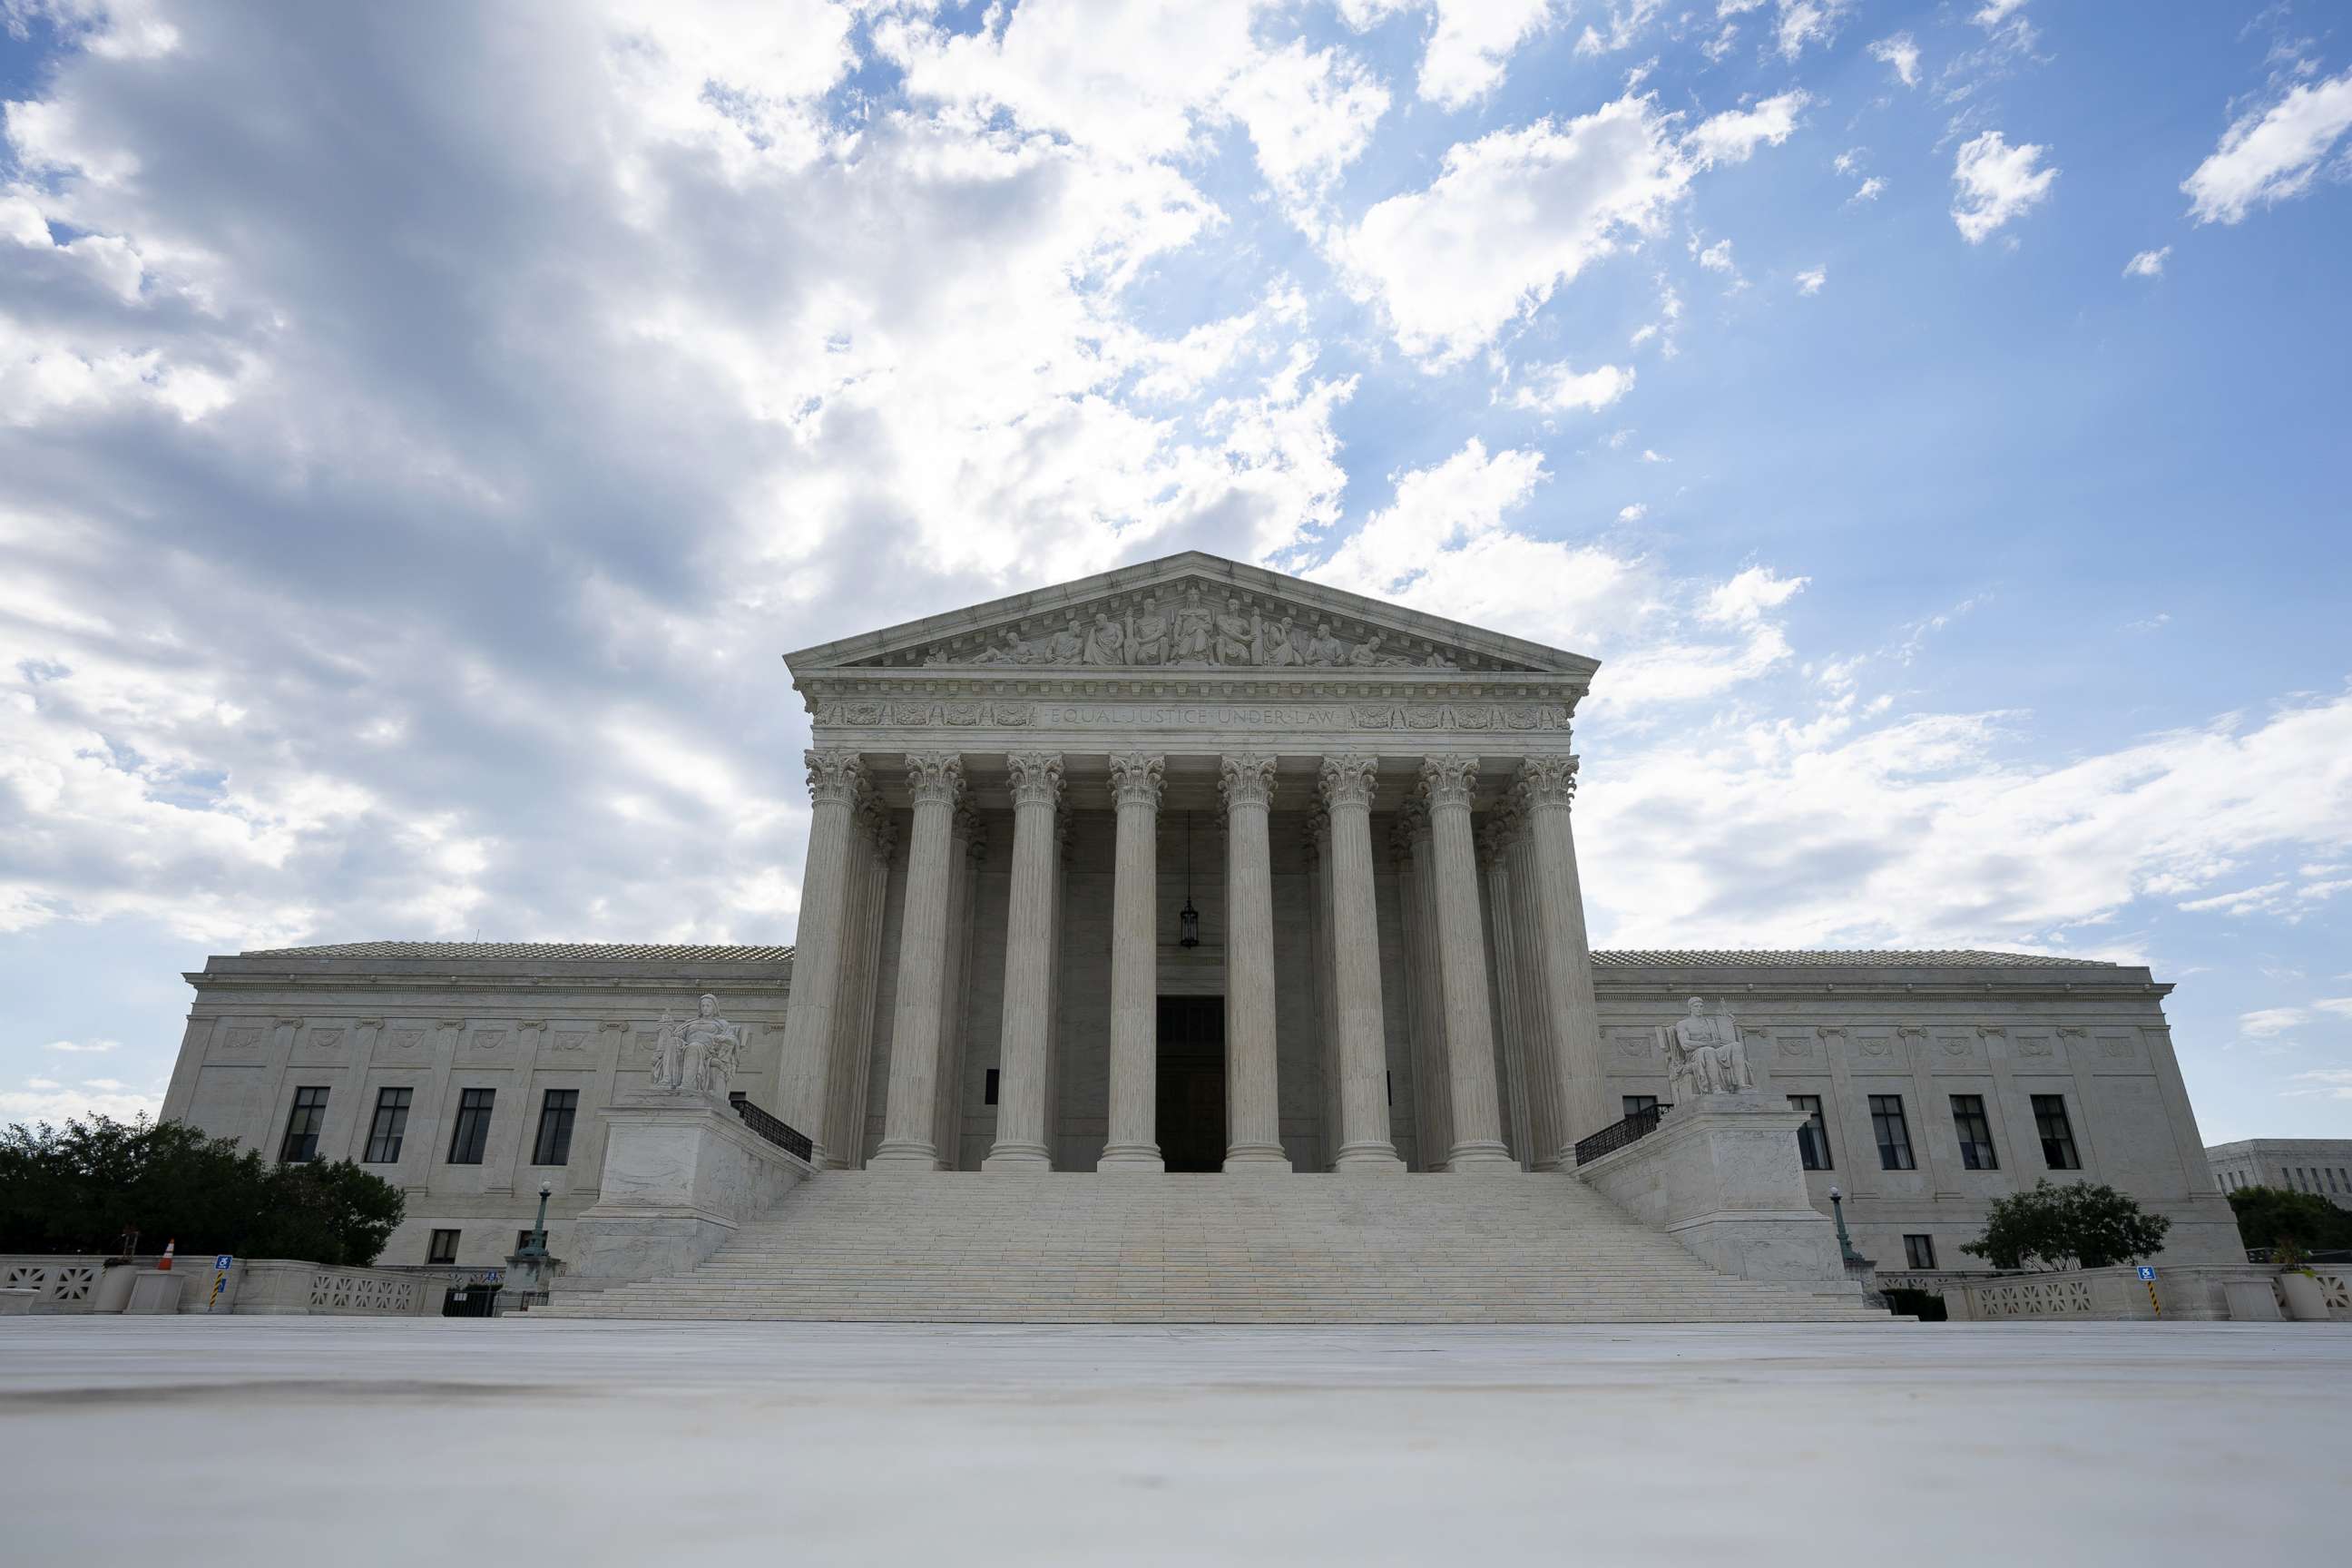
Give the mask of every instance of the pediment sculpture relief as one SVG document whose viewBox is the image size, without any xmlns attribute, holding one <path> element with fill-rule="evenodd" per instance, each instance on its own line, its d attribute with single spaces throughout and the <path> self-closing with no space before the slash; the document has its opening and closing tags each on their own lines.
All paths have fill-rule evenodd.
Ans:
<svg viewBox="0 0 2352 1568">
<path fill-rule="evenodd" d="M 1254 595 L 1226 594 L 1221 600 L 1196 583 L 1168 595 L 1148 591 L 1038 619 L 943 641 L 921 650 L 918 662 L 925 666 L 1008 666 L 1043 668 L 1457 668 L 1457 657 L 1446 649 L 1368 626 L 1335 625 L 1334 619 Z M 891 655 L 877 662 L 906 662 L 907 655 Z"/>
</svg>

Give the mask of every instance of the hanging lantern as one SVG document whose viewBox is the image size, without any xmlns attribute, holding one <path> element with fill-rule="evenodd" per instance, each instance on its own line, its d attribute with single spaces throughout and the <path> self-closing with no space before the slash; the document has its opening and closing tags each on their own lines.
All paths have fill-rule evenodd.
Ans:
<svg viewBox="0 0 2352 1568">
<path fill-rule="evenodd" d="M 1186 950 L 1200 946 L 1199 914 L 1192 901 L 1191 815 L 1188 811 L 1185 817 L 1186 894 L 1185 902 L 1179 914 L 1179 945 Z"/>
</svg>

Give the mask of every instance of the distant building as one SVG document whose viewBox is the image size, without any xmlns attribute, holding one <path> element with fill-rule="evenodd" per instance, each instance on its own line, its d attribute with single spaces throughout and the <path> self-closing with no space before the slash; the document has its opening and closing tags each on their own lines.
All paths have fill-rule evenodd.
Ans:
<svg viewBox="0 0 2352 1568">
<path fill-rule="evenodd" d="M 2256 1139 L 2208 1147 L 2206 1156 L 2222 1193 L 2258 1185 L 2316 1194 L 2341 1207 L 2352 1208 L 2352 1139 L 2287 1140 Z"/>
</svg>

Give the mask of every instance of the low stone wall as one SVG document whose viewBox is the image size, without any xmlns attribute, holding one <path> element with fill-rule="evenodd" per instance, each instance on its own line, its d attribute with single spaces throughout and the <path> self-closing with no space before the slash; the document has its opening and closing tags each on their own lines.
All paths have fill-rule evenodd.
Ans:
<svg viewBox="0 0 2352 1568">
<path fill-rule="evenodd" d="M 268 1315 L 415 1316 L 440 1313 L 445 1278 L 401 1269 L 326 1266 L 293 1259 L 238 1259 L 227 1271 L 217 1300 L 213 1293 L 216 1271 L 209 1256 L 175 1258 L 173 1273 L 181 1281 L 177 1310 L 181 1313 L 237 1313 Z M 29 1310 L 37 1314 L 121 1312 L 126 1308 L 133 1278 L 155 1270 L 152 1257 L 113 1265 L 95 1256 L 14 1255 L 0 1258 L 0 1289 L 35 1291 Z"/>
<path fill-rule="evenodd" d="M 1938 1290 L 1951 1321 L 2276 1321 L 2282 1314 L 2269 1270 L 2251 1266 L 2196 1265 L 2159 1268 L 2153 1295 L 2132 1266 L 2034 1273 L 2011 1273 L 1945 1277 L 1940 1284 L 1922 1287 Z"/>
</svg>

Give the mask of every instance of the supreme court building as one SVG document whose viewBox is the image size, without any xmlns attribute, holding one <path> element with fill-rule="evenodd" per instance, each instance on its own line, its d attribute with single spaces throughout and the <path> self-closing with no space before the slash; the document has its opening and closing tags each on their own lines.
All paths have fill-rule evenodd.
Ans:
<svg viewBox="0 0 2352 1568">
<path fill-rule="evenodd" d="M 2158 984 L 2144 967 L 1993 952 L 1591 952 L 1576 854 L 1574 713 L 1599 669 L 1595 660 L 1201 553 L 1185 553 L 786 655 L 814 731 L 806 761 L 813 814 L 794 948 L 367 942 L 216 957 L 205 970 L 165 1112 L 271 1149 L 304 1090 L 320 1152 L 380 1162 L 412 1194 L 386 1262 L 465 1231 L 503 1247 L 544 1175 L 556 1186 L 551 1242 L 599 1197 L 600 1111 L 645 1085 L 658 1022 L 709 994 L 744 1040 L 734 1088 L 809 1140 L 814 1173 L 779 1215 L 836 1173 L 1097 1173 L 1150 1183 L 1206 1172 L 1278 1182 L 1451 1174 L 1574 1182 L 1578 1144 L 1668 1099 L 1668 1032 L 1694 995 L 1732 1020 L 1760 1097 L 1804 1117 L 1794 1137 L 1816 1207 L 1840 1182 L 1856 1240 L 1886 1268 L 1956 1268 L 1989 1201 L 2046 1174 L 2113 1182 L 2174 1219 L 2173 1260 L 2242 1261 L 2181 1082 Z M 564 1159 L 545 1160 L 548 1095 L 567 1096 Z M 376 1139 L 388 1094 L 403 1106 L 404 1137 Z M 469 1166 L 453 1129 L 477 1111 Z"/>
</svg>

